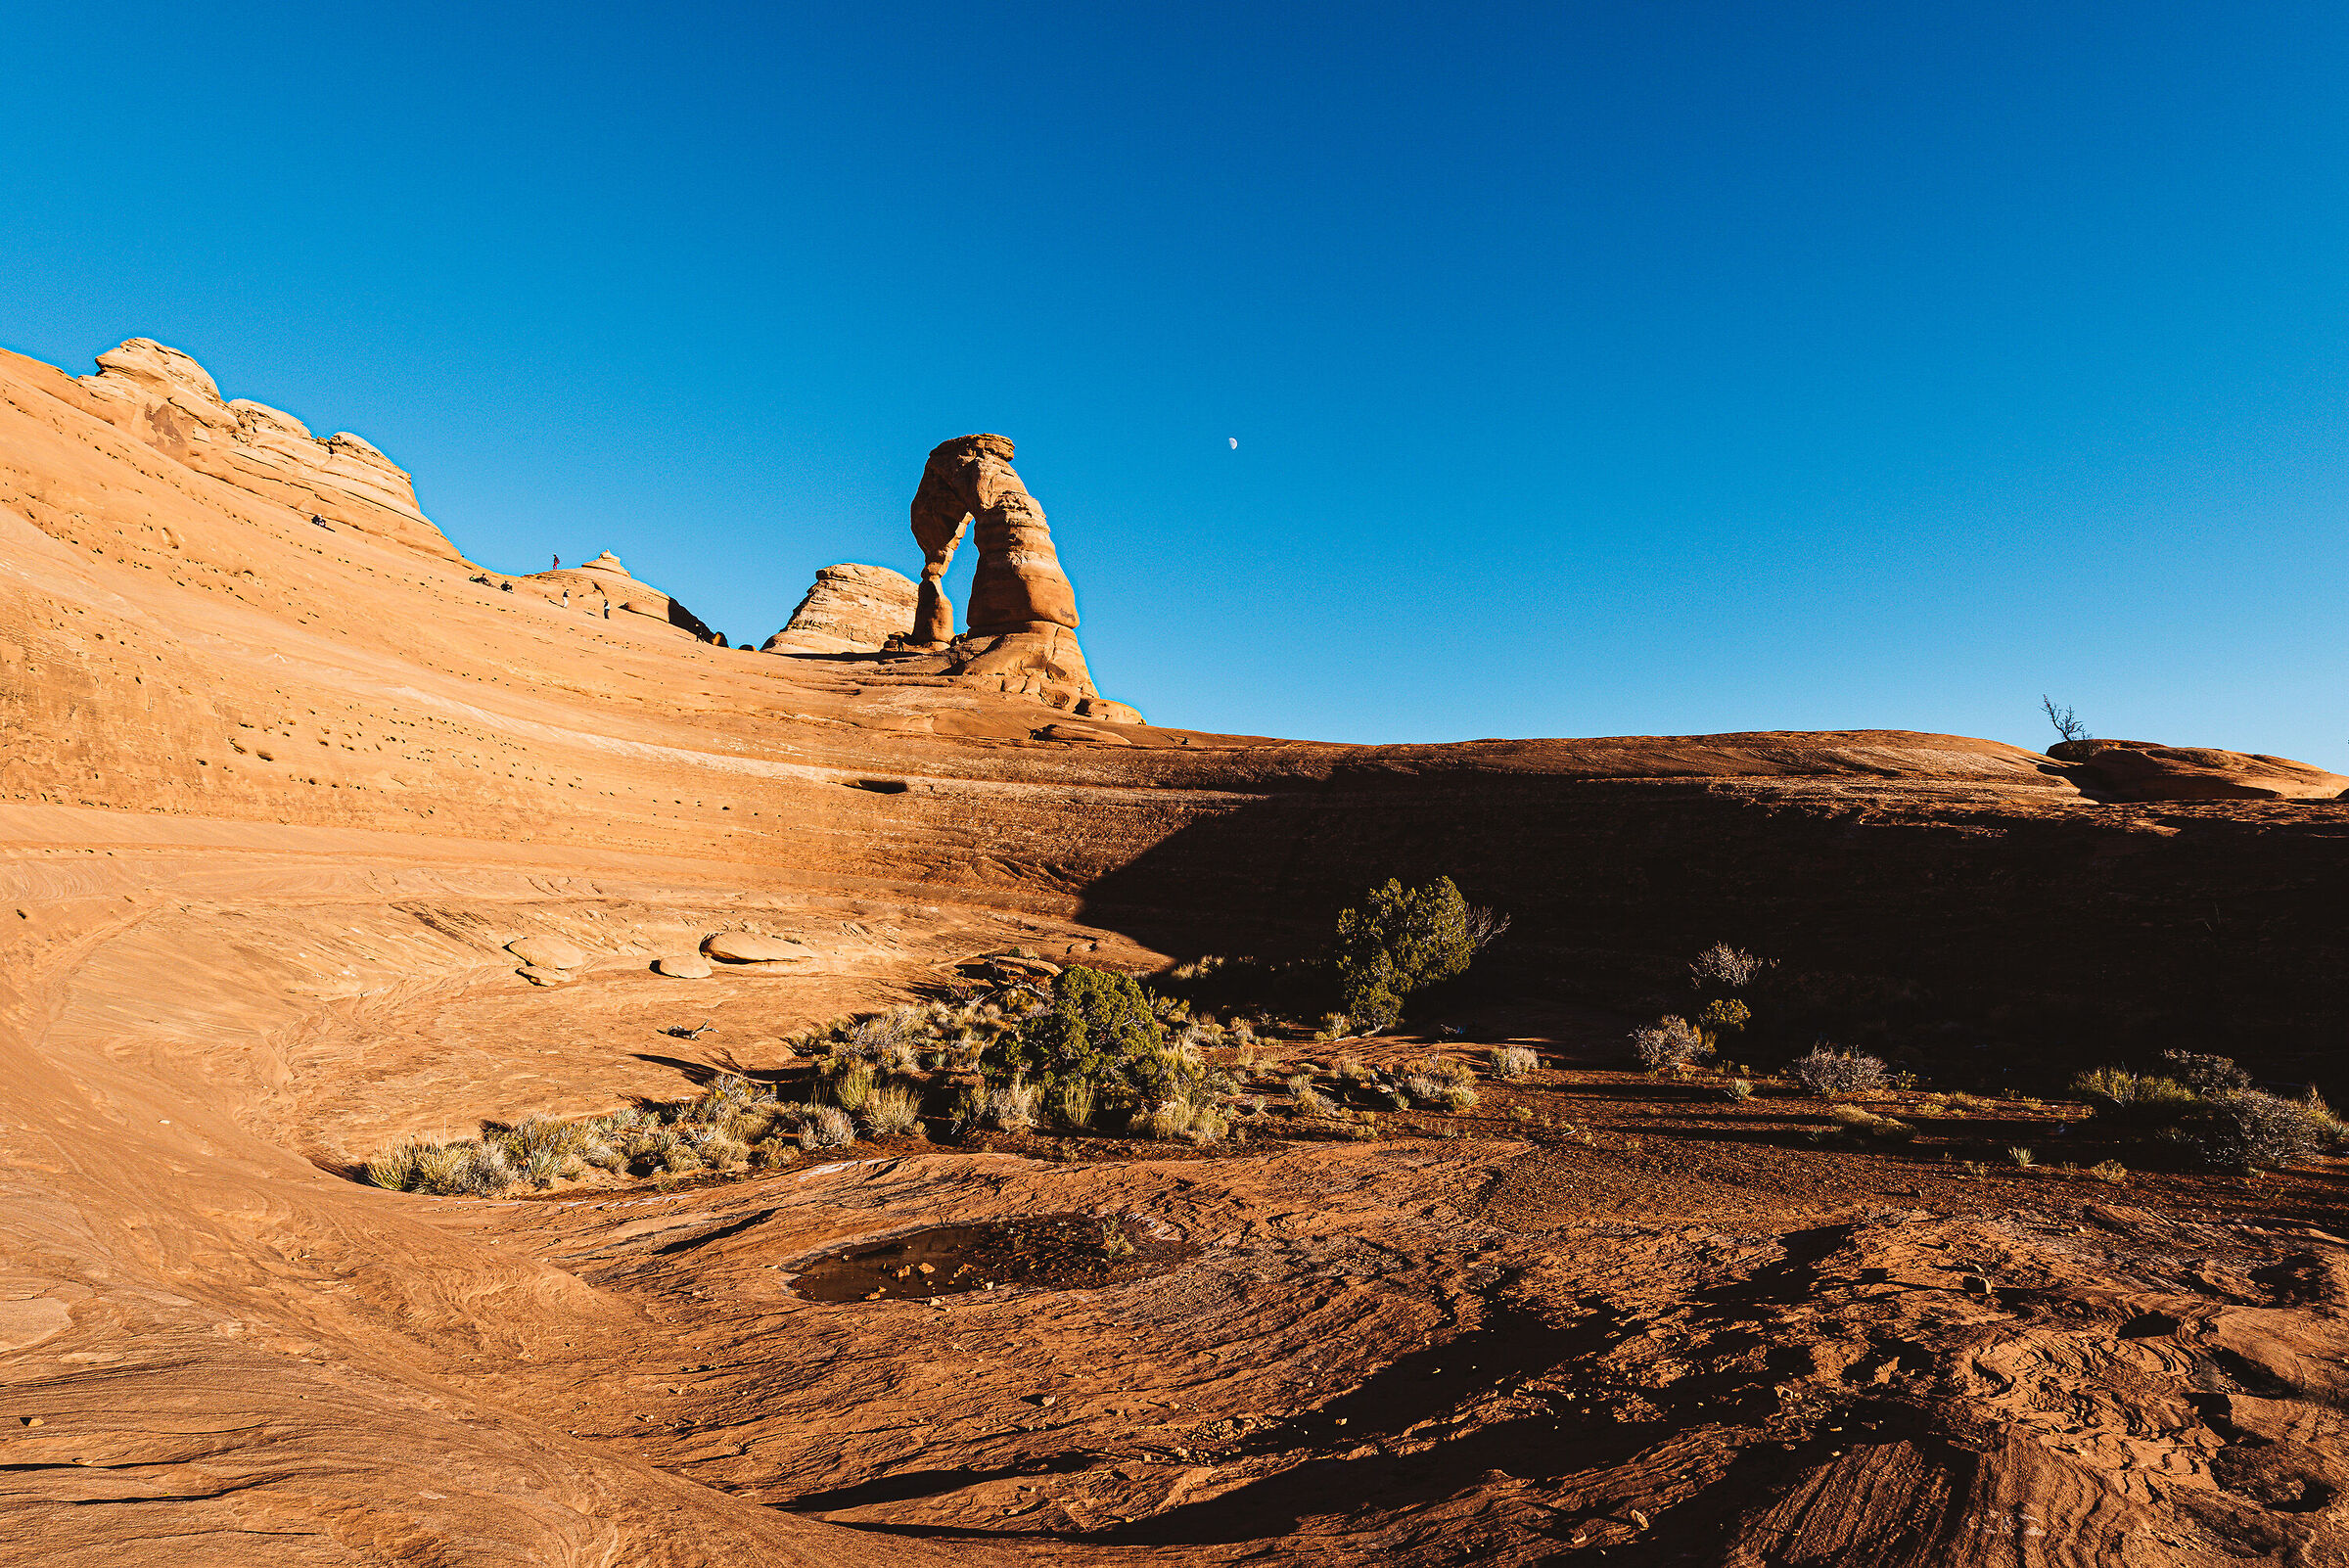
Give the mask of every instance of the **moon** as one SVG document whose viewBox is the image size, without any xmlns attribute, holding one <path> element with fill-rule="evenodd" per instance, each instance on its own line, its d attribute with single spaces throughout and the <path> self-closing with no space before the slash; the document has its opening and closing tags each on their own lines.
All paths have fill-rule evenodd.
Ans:
<svg viewBox="0 0 2349 1568">
<path fill-rule="evenodd" d="M 1227 438 L 1231 449 L 1236 450 L 1239 444 L 1236 438 Z"/>
</svg>

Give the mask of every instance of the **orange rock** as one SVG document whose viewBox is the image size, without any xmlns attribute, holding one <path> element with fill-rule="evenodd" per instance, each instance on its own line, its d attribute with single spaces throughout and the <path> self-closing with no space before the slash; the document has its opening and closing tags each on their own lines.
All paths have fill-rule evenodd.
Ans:
<svg viewBox="0 0 2349 1568">
<path fill-rule="evenodd" d="M 1060 568 L 1043 514 L 1010 465 L 1015 445 L 1001 435 L 981 434 L 954 438 L 933 449 L 911 507 L 912 530 L 926 556 L 916 619 L 915 640 L 939 645 L 952 638 L 951 610 L 943 597 L 943 579 L 965 526 L 975 519 L 979 553 L 968 612 L 969 630 L 983 636 L 1080 624 L 1073 588 Z"/>
<path fill-rule="evenodd" d="M 762 651 L 773 653 L 831 653 L 878 650 L 893 637 L 906 636 L 914 625 L 918 592 L 914 581 L 888 568 L 856 563 L 843 563 L 822 568 L 786 625 L 763 645 Z"/>
<path fill-rule="evenodd" d="M 2101 793 L 2126 801 L 2205 800 L 2332 800 L 2349 797 L 2349 778 L 2291 759 L 2200 748 L 2176 748 L 2150 742 L 2103 739 L 2059 742 L 2047 755 L 2078 765 L 2094 775 Z"/>
</svg>

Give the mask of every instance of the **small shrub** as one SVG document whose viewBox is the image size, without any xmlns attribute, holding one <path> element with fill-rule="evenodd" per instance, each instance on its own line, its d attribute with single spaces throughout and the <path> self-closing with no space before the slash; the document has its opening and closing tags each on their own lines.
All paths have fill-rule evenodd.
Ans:
<svg viewBox="0 0 2349 1568">
<path fill-rule="evenodd" d="M 1408 891 L 1396 879 L 1369 893 L 1361 905 L 1343 910 L 1338 921 L 1331 961 L 1342 1004 L 1354 1028 L 1371 1034 L 1395 1024 L 1409 993 L 1465 972 L 1477 948 L 1469 930 L 1467 906 L 1451 879 L 1440 877 L 1435 882 Z"/>
<path fill-rule="evenodd" d="M 2030 1147 L 2017 1145 L 2007 1147 L 2005 1153 L 2008 1163 L 2017 1168 L 2029 1168 L 2035 1164 L 2035 1153 Z"/>
<path fill-rule="evenodd" d="M 2282 1168 L 2305 1162 L 2318 1152 L 2324 1127 L 2309 1106 L 2256 1090 L 2242 1090 L 2202 1102 L 2169 1133 L 2198 1161 L 2213 1168 L 2241 1174 Z"/>
<path fill-rule="evenodd" d="M 1363 1084 L 1369 1082 L 1372 1076 L 1369 1070 L 1358 1055 L 1347 1054 L 1338 1056 L 1332 1067 L 1337 1077 L 1349 1084 Z"/>
<path fill-rule="evenodd" d="M 1439 1097 L 1439 1102 L 1446 1111 L 1455 1114 L 1464 1113 L 1478 1104 L 1479 1094 L 1472 1083 L 1459 1080 L 1447 1081 Z"/>
<path fill-rule="evenodd" d="M 1335 1108 L 1333 1101 L 1319 1092 L 1312 1076 L 1301 1073 L 1289 1078 L 1286 1086 L 1299 1112 L 1309 1116 L 1325 1116 Z"/>
<path fill-rule="evenodd" d="M 1720 1090 L 1725 1098 L 1732 1102 L 1741 1102 L 1751 1098 L 1755 1088 L 1749 1081 L 1740 1078 L 1730 1080 L 1721 1085 Z"/>
<path fill-rule="evenodd" d="M 833 1103 L 845 1111 L 853 1113 L 861 1109 L 874 1087 L 877 1074 L 869 1063 L 852 1058 L 834 1057 L 829 1068 L 828 1091 Z"/>
<path fill-rule="evenodd" d="M 1053 1109 L 1060 1122 L 1068 1128 L 1079 1130 L 1087 1130 L 1091 1125 L 1095 1110 L 1095 1090 L 1090 1083 L 1076 1082 L 1061 1084 L 1053 1096 Z"/>
<path fill-rule="evenodd" d="M 1699 989 L 1718 987 L 1740 991 L 1752 982 L 1767 965 L 1768 961 L 1723 943 L 1716 943 L 1698 955 L 1689 966 L 1692 984 Z"/>
<path fill-rule="evenodd" d="M 1490 1057 L 1492 1074 L 1495 1078 L 1509 1082 L 1520 1081 L 1539 1067 L 1538 1055 L 1530 1048 L 1512 1045 L 1493 1047 Z"/>
<path fill-rule="evenodd" d="M 2126 1180 L 2129 1174 L 2127 1168 L 2118 1161 L 2108 1158 L 2087 1169 L 2087 1174 L 2097 1180 L 2109 1183 L 2116 1183 Z"/>
<path fill-rule="evenodd" d="M 2164 1126 L 2175 1122 L 2196 1104 L 2199 1097 L 2183 1084 L 2168 1078 L 2137 1075 L 2119 1067 L 2107 1066 L 2079 1074 L 2072 1083 L 2072 1090 L 2101 1116 L 2137 1126 Z"/>
<path fill-rule="evenodd" d="M 2184 1084 L 2198 1096 L 2214 1096 L 2249 1088 L 2253 1082 L 2250 1074 L 2229 1057 L 2179 1050 L 2165 1050 L 2160 1057 L 2166 1077 Z"/>
<path fill-rule="evenodd" d="M 1698 1030 L 1681 1017 L 1667 1015 L 1654 1024 L 1635 1029 L 1630 1036 L 1635 1055 L 1651 1071 L 1680 1073 L 1713 1053 L 1713 1048 Z"/>
<path fill-rule="evenodd" d="M 1877 1115 L 1856 1106 L 1836 1106 L 1830 1112 L 1831 1120 L 1847 1132 L 1855 1136 L 1865 1136 L 1893 1141 L 1904 1141 L 1914 1136 L 1913 1128 L 1896 1119 Z"/>
<path fill-rule="evenodd" d="M 875 1136 L 902 1135 L 913 1132 L 920 1126 L 920 1094 L 909 1086 L 895 1084 L 872 1091 L 865 1099 L 861 1114 L 868 1130 Z"/>
<path fill-rule="evenodd" d="M 808 1151 L 852 1146 L 855 1140 L 853 1124 L 848 1112 L 836 1105 L 810 1107 L 798 1140 L 801 1149 Z"/>
<path fill-rule="evenodd" d="M 1696 1022 L 1707 1034 L 1717 1038 L 1721 1033 L 1740 1033 L 1751 1019 L 1751 1011 L 1744 1002 L 1731 998 L 1711 1001 Z"/>
<path fill-rule="evenodd" d="M 1176 1097 L 1142 1112 L 1134 1118 L 1131 1130 L 1137 1135 L 1161 1141 L 1170 1141 L 1188 1136 L 1202 1120 L 1202 1114 L 1215 1115 L 1186 1097 Z M 1217 1136 L 1221 1133 L 1221 1117 L 1215 1118 Z"/>
<path fill-rule="evenodd" d="M 1072 1084 L 1084 1084 L 1094 1091 L 1096 1108 L 1157 1104 L 1199 1088 L 1206 1072 L 1197 1050 L 1171 1045 L 1153 998 L 1130 975 L 1072 966 L 1055 979 L 1050 1002 L 989 1053 L 989 1078 L 998 1083 L 1020 1078 L 1057 1089 Z"/>
<path fill-rule="evenodd" d="M 1868 1091 L 1881 1087 L 1885 1080 L 1885 1063 L 1870 1055 L 1838 1051 L 1822 1044 L 1789 1065 L 1788 1075 L 1810 1091 L 1822 1096 Z"/>
<path fill-rule="evenodd" d="M 991 1086 L 988 1094 L 986 1116 L 990 1125 L 1005 1131 L 1025 1130 L 1035 1126 L 1039 1092 L 1037 1086 L 1017 1076 L 1008 1081 Z"/>
<path fill-rule="evenodd" d="M 2349 1151 L 2349 1124 L 2333 1113 L 2322 1094 L 2312 1085 L 2299 1102 L 2307 1112 L 2322 1147 L 2332 1152 Z"/>
</svg>

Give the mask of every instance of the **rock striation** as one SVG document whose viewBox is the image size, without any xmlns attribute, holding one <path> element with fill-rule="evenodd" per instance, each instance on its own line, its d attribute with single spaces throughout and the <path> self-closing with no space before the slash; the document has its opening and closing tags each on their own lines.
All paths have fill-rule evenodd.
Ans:
<svg viewBox="0 0 2349 1568">
<path fill-rule="evenodd" d="M 295 416 L 250 399 L 223 400 L 214 380 L 190 355 L 150 339 L 134 338 L 97 357 L 99 371 L 78 381 L 101 417 L 201 473 L 312 517 L 443 559 L 464 559 L 419 508 L 411 477 L 361 437 L 345 432 L 318 438 Z"/>
<path fill-rule="evenodd" d="M 1015 444 L 1001 435 L 976 434 L 944 442 L 932 450 L 910 510 L 911 529 L 926 556 L 907 648 L 943 653 L 942 672 L 971 683 L 1110 722 L 1140 723 L 1136 710 L 1099 697 L 1074 632 L 1079 623 L 1073 586 L 1060 567 L 1043 513 L 1011 465 Z M 969 604 L 967 632 L 958 639 L 942 583 L 957 546 L 974 521 L 978 558 Z"/>
<path fill-rule="evenodd" d="M 953 639 L 951 608 L 943 595 L 943 579 L 967 525 L 974 523 L 979 557 L 966 620 L 974 635 L 995 636 L 1055 626 L 1073 629 L 1080 623 L 1073 587 L 1060 568 L 1044 516 L 1010 464 L 1015 444 L 1002 435 L 981 434 L 953 438 L 933 448 L 911 507 L 911 531 L 926 554 L 912 640 L 924 646 L 942 646 Z"/>
<path fill-rule="evenodd" d="M 877 651 L 894 637 L 904 637 L 915 623 L 918 589 L 911 579 L 889 568 L 858 563 L 841 563 L 819 569 L 813 583 L 785 625 L 761 647 L 769 653 L 833 653 Z"/>
<path fill-rule="evenodd" d="M 1687 955 L 1720 939 L 1769 951 L 1775 1016 L 1825 1006 L 1891 1039 L 1967 1041 L 2002 1063 L 2067 1037 L 2137 1062 L 2169 1043 L 2240 1055 L 2294 1083 L 2336 1071 L 2349 802 L 2221 798 L 2141 808 L 2084 791 L 2088 765 L 1969 738 L 1871 731 L 1358 747 L 1127 727 L 1128 747 L 1034 736 L 1074 715 L 986 695 L 939 650 L 842 661 L 720 658 L 681 636 L 581 637 L 450 563 L 346 546 L 118 427 L 75 378 L 0 351 L 0 1377 L 13 1461 L 0 1540 L 37 1541 L 59 1562 L 183 1563 L 207 1541 L 410 1559 L 947 1568 L 1142 1549 L 1166 1564 L 1543 1559 L 1578 1539 L 1635 1561 L 1696 1547 L 1736 1563 L 2311 1562 L 2337 1556 L 2348 1249 L 2308 1221 L 2337 1204 L 2337 1169 L 2246 1186 L 2143 1172 L 2099 1197 L 2055 1172 L 1989 1186 L 1740 1129 L 1722 1133 L 1581 1093 L 1622 1146 L 1484 1139 L 1235 1148 L 1205 1159 L 1054 1162 L 966 1148 L 695 1185 L 675 1205 L 443 1201 L 344 1178 L 374 1150 L 491 1117 L 590 1114 L 737 1070 L 806 1069 L 768 1030 L 896 1003 L 1012 945 L 1132 972 L 1198 951 L 1309 952 L 1365 885 L 1444 874 L 1515 916 L 1493 976 L 1540 987 L 1527 1020 L 1570 1049 L 1622 1032 L 1545 1000 L 1685 991 Z M 1144 1215 L 1198 1250 L 1181 1274 L 1115 1290 L 961 1297 L 948 1311 L 804 1309 L 776 1264 L 908 1226 L 1075 1212 Z M 697 992 L 614 965 L 745 924 L 806 934 L 811 958 L 732 961 Z M 563 929 L 598 968 L 528 995 L 484 970 L 490 944 Z M 1333 1278 L 1328 1263 L 1377 1244 L 1379 1278 Z M 1198 1488 L 1202 1465 L 1235 1453 L 1247 1485 Z M 1495 1376 L 1576 1400 L 1496 1401 Z"/>
<path fill-rule="evenodd" d="M 517 579 L 532 585 L 541 596 L 580 613 L 610 619 L 623 614 L 674 628 L 704 642 L 723 643 L 723 638 L 679 602 L 659 589 L 636 579 L 609 549 L 579 568 L 555 569 Z"/>
<path fill-rule="evenodd" d="M 2168 747 L 2159 743 L 2109 739 L 2087 739 L 2061 743 L 2050 749 L 2049 756 L 2086 769 L 2100 794 L 2123 801 L 2329 800 L 2349 798 L 2349 777 L 2288 759 L 2212 749 Z"/>
</svg>

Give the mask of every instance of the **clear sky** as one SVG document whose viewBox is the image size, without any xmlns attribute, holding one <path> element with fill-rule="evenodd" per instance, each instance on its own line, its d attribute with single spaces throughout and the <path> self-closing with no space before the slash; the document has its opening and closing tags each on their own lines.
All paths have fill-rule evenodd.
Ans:
<svg viewBox="0 0 2349 1568">
<path fill-rule="evenodd" d="M 1183 727 L 1365 741 L 1881 726 L 2045 742 L 2044 691 L 2103 734 L 2288 754 L 2347 771 L 2349 10 L 2335 1 L 1903 4 L 1739 0 L 1340 7 L 1245 5 L 14 6 L 0 11 L 10 104 L 0 155 L 0 344 L 74 369 L 132 334 L 191 351 L 236 395 L 366 436 L 415 474 L 426 509 L 474 559 L 515 573 L 610 549 L 738 641 L 763 641 L 826 562 L 917 567 L 905 508 L 931 444 L 982 429 L 1011 435 L 1081 595 L 1084 644 L 1104 691 Z"/>
</svg>

